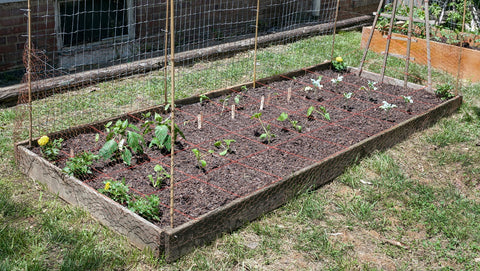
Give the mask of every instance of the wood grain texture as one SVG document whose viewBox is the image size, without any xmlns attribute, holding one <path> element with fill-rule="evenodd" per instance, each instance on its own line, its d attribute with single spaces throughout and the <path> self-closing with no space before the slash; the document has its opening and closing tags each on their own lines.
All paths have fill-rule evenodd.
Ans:
<svg viewBox="0 0 480 271">
<path fill-rule="evenodd" d="M 480 51 L 437 42 L 431 41 L 431 64 L 433 68 L 445 71 L 457 77 L 458 68 L 460 68 L 460 78 L 476 82 L 480 82 Z M 414 58 L 413 62 L 423 65 L 427 65 L 427 57 L 426 40 L 415 38 L 417 42 L 411 42 L 411 52 L 410 56 Z M 386 41 L 384 34 L 377 30 L 375 30 L 369 49 L 374 52 L 381 53 L 385 51 Z M 392 39 L 390 45 L 389 53 L 404 55 L 406 54 L 406 47 L 407 41 Z M 362 31 L 362 36 L 361 47 L 365 49 L 371 29 L 371 27 L 364 27 Z M 407 36 L 399 34 L 391 34 L 394 36 L 406 38 Z M 459 55 L 461 56 L 460 66 L 458 62 Z"/>
</svg>

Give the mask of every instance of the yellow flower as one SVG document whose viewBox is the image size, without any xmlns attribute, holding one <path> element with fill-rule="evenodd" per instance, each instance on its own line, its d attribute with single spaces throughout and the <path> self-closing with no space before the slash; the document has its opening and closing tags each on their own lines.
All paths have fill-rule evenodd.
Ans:
<svg viewBox="0 0 480 271">
<path fill-rule="evenodd" d="M 47 136 L 42 136 L 39 140 L 38 138 L 38 142 L 37 140 L 39 146 L 45 146 L 49 141 L 49 137 Z"/>
<path fill-rule="evenodd" d="M 110 187 L 110 182 L 106 182 L 105 185 L 104 190 L 108 190 Z"/>
<path fill-rule="evenodd" d="M 343 58 L 339 56 L 338 57 L 337 56 L 335 60 L 338 62 L 343 62 Z"/>
</svg>

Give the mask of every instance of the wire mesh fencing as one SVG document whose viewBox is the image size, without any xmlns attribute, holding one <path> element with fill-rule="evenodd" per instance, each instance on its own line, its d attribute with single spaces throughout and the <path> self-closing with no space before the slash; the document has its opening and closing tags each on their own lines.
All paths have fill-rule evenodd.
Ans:
<svg viewBox="0 0 480 271">
<path fill-rule="evenodd" d="M 237 1 L 225 0 L 175 1 L 126 0 L 120 1 L 29 1 L 30 33 L 24 55 L 27 74 L 17 106 L 16 140 L 33 138 L 31 150 L 49 160 L 65 172 L 156 224 L 168 238 L 177 235 L 164 232 L 189 222 L 202 224 L 193 230 L 208 236 L 218 235 L 217 229 L 230 230 L 281 204 L 295 193 L 320 184 L 315 178 L 320 176 L 328 181 L 355 158 L 353 153 L 338 160 L 340 170 L 330 171 L 333 163 L 305 170 L 310 165 L 326 161 L 358 142 L 394 125 L 408 118 L 413 114 L 420 114 L 442 102 L 433 96 L 411 88 L 400 94 L 365 80 L 359 82 L 351 71 L 341 75 L 325 70 L 331 64 L 317 65 L 327 60 L 336 60 L 335 36 L 337 28 L 370 21 L 362 13 L 371 12 L 371 5 L 358 8 L 359 2 L 300 0 Z M 387 70 L 387 75 L 409 74 L 410 81 L 423 83 L 427 69 L 420 64 L 409 71 L 392 68 Z M 375 99 L 383 99 L 388 104 L 402 107 L 393 115 L 379 110 Z M 368 69 L 378 70 L 381 56 L 370 54 L 366 61 Z M 211 220 L 219 214 L 230 219 L 217 226 L 209 222 L 198 222 L 208 215 Z M 184 247 L 197 237 L 179 236 L 183 240 L 171 241 L 172 246 Z M 419 111 L 409 110 L 406 95 L 421 104 Z M 298 183 L 289 174 L 300 171 L 298 179 L 307 181 Z M 360 50 L 346 53 L 345 57 L 359 55 Z M 279 88 L 277 80 L 286 85 Z M 234 206 L 231 202 L 245 200 Z"/>
</svg>

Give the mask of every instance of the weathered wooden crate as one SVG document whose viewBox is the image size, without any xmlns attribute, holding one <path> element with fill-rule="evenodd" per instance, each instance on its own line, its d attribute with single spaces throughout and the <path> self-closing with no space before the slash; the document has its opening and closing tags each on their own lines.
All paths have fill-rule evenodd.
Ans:
<svg viewBox="0 0 480 271">
<path fill-rule="evenodd" d="M 122 206 L 79 180 L 64 173 L 60 169 L 28 149 L 28 142 L 20 142 L 16 144 L 17 163 L 22 172 L 32 178 L 45 184 L 50 191 L 57 194 L 67 202 L 84 208 L 103 224 L 128 238 L 132 243 L 141 248 L 149 248 L 159 255 L 163 255 L 168 261 L 172 261 L 184 255 L 196 247 L 212 241 L 223 233 L 234 230 L 268 212 L 277 208 L 297 194 L 308 189 L 316 188 L 332 180 L 341 174 L 347 167 L 376 150 L 384 150 L 407 138 L 413 133 L 431 125 L 441 118 L 455 112 L 462 103 L 462 97 L 458 96 L 437 106 L 425 113 L 398 124 L 374 136 L 368 138 L 318 163 L 313 164 L 294 173 L 273 184 L 242 198 L 237 199 L 217 209 L 204 214 L 197 219 L 172 228 L 168 227 L 160 228 Z M 109 121 L 128 117 L 123 115 L 118 117 L 95 123 L 73 128 L 50 135 L 54 137 L 61 134 L 64 138 L 74 134 L 84 132 L 91 127 L 101 128 Z M 225 95 L 233 90 L 240 90 L 242 85 L 224 89 L 209 93 L 210 97 Z M 198 101 L 198 96 L 177 101 L 177 104 L 190 104 Z M 403 86 L 403 81 L 386 77 L 384 83 Z M 378 80 L 378 75 L 365 71 L 361 75 L 371 80 Z M 281 75 L 259 80 L 259 82 L 266 83 L 281 79 Z M 306 71 L 302 69 L 284 75 L 290 77 L 299 76 Z M 325 69 L 330 68 L 330 62 L 307 69 Z M 163 110 L 160 106 L 129 114 L 139 114 L 155 110 Z M 409 87 L 421 88 L 421 86 L 409 83 Z"/>
</svg>

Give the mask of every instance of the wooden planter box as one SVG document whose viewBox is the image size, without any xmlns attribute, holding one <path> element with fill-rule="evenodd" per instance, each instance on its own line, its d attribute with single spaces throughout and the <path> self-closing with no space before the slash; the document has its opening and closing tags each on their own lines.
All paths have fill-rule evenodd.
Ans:
<svg viewBox="0 0 480 271">
<path fill-rule="evenodd" d="M 447 72 L 456 77 L 460 67 L 460 78 L 476 82 L 480 82 L 480 50 L 475 50 L 433 41 L 430 41 L 431 49 L 431 64 L 433 68 L 439 69 Z M 411 42 L 411 46 L 410 57 L 414 57 L 413 62 L 427 66 L 427 53 L 426 40 L 415 38 L 416 42 Z M 385 51 L 386 43 L 387 39 L 383 37 L 386 33 L 375 30 L 369 49 L 380 54 Z M 406 49 L 407 41 L 392 39 L 390 43 L 390 48 L 389 53 L 404 55 L 406 54 Z M 362 34 L 361 47 L 365 48 L 371 31 L 371 27 L 363 27 Z M 405 38 L 408 36 L 393 33 L 392 36 L 401 37 Z M 459 55 L 462 57 L 459 64 Z"/>
<path fill-rule="evenodd" d="M 153 224 L 102 194 L 78 179 L 67 175 L 59 168 L 48 161 L 32 152 L 28 147 L 28 142 L 22 142 L 15 144 L 17 163 L 21 171 L 28 176 L 45 184 L 50 191 L 57 194 L 66 201 L 74 205 L 83 207 L 104 225 L 125 236 L 135 245 L 142 248 L 149 248 L 159 255 L 164 255 L 167 261 L 172 261 L 191 251 L 195 247 L 209 242 L 226 232 L 232 231 L 270 211 L 277 208 L 299 193 L 309 189 L 316 188 L 332 180 L 341 174 L 347 167 L 376 150 L 384 150 L 406 139 L 413 133 L 431 125 L 441 118 L 455 112 L 460 106 L 462 102 L 462 96 L 457 96 L 434 107 L 422 114 L 412 117 L 343 150 L 319 162 L 312 164 L 285 177 L 279 181 L 258 190 L 244 197 L 236 199 L 193 220 L 180 225 L 174 228 L 166 227 L 161 228 Z M 94 127 L 100 128 L 109 121 L 128 117 L 125 115 L 98 122 L 73 128 L 50 135 L 52 137 L 62 135 L 64 139 L 69 136 L 85 132 Z M 228 89 L 224 89 L 209 93 L 210 98 L 228 94 L 232 89 L 241 90 L 241 85 Z M 177 101 L 176 105 L 198 103 L 198 96 Z M 385 77 L 385 84 L 403 86 L 403 81 Z M 370 80 L 378 80 L 378 75 L 366 71 L 361 75 Z M 283 75 L 287 77 L 299 76 L 307 72 L 303 69 Z M 307 68 L 313 70 L 330 69 L 330 63 Z M 259 80 L 259 82 L 266 83 L 281 79 L 282 75 Z M 162 110 L 162 107 L 153 107 L 139 112 L 129 113 L 135 115 L 156 110 Z M 408 88 L 422 89 L 422 86 L 409 83 Z M 252 83 L 245 84 L 248 88 Z"/>
</svg>

